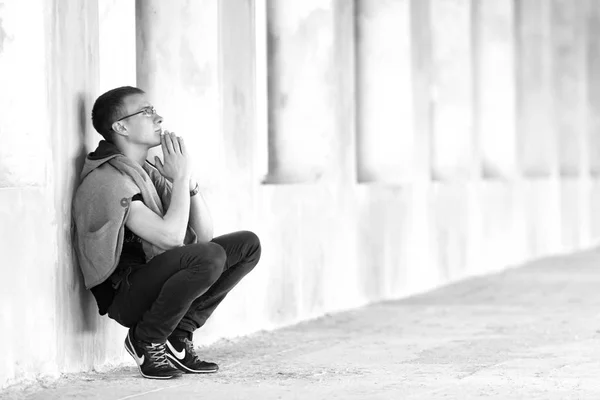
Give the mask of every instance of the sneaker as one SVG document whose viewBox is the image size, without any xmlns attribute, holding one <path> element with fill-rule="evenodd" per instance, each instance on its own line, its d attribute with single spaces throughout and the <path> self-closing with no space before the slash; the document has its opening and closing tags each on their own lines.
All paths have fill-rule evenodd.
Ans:
<svg viewBox="0 0 600 400">
<path fill-rule="evenodd" d="M 125 348 L 130 355 L 134 358 L 143 377 L 153 379 L 170 379 L 181 375 L 182 373 L 169 362 L 166 355 L 165 343 L 148 343 L 136 340 L 133 336 L 132 328 L 130 329 L 125 340 Z"/>
<path fill-rule="evenodd" d="M 218 365 L 214 363 L 200 360 L 195 351 L 192 341 L 187 338 L 169 338 L 166 343 L 167 347 L 167 356 L 175 366 L 185 373 L 213 373 L 218 371 Z"/>
</svg>

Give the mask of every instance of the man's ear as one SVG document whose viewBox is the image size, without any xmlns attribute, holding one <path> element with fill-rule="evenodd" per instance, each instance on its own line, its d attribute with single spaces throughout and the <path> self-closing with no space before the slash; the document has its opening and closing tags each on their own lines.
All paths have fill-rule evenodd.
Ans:
<svg viewBox="0 0 600 400">
<path fill-rule="evenodd" d="M 117 121 L 112 124 L 112 130 L 118 134 L 122 135 L 126 135 L 126 132 L 127 130 L 123 123 L 121 121 Z"/>
</svg>

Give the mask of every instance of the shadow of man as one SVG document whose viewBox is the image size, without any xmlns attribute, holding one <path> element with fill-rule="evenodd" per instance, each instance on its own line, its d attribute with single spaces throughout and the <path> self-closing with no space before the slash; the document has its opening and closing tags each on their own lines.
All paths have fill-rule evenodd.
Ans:
<svg viewBox="0 0 600 400">
<path fill-rule="evenodd" d="M 85 288 L 83 275 L 79 267 L 74 245 L 74 226 L 71 209 L 74 197 L 80 181 L 80 176 L 88 151 L 86 144 L 88 140 L 89 122 L 87 110 L 92 110 L 85 94 L 80 92 L 77 97 L 77 128 L 79 133 L 78 150 L 67 166 L 68 172 L 67 181 L 63 188 L 67 190 L 63 193 L 64 199 L 71 199 L 68 205 L 63 206 L 65 219 L 68 218 L 68 225 L 66 220 L 64 225 L 70 227 L 69 232 L 65 235 L 65 243 L 59 243 L 59 248 L 63 250 L 59 258 L 63 256 L 62 265 L 69 266 L 70 271 L 66 273 L 66 279 L 59 280 L 59 291 L 68 288 L 69 293 L 63 295 L 59 294 L 62 304 L 59 304 L 60 309 L 66 309 L 69 314 L 67 318 L 72 319 L 74 333 L 85 332 L 93 332 L 98 329 L 99 317 L 96 302 L 90 291 Z"/>
</svg>

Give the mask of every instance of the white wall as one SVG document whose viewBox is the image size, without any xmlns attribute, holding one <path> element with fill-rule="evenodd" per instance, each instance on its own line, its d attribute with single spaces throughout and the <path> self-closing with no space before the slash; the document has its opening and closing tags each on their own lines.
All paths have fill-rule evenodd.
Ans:
<svg viewBox="0 0 600 400">
<path fill-rule="evenodd" d="M 268 53 L 254 37 L 253 0 L 145 1 L 136 11 L 134 1 L 0 0 L 0 338 L 1 343 L 19 343 L 19 355 L 8 345 L 0 359 L 0 386 L 60 373 L 105 368 L 130 361 L 121 347 L 126 330 L 107 317 L 99 318 L 93 297 L 85 291 L 70 245 L 70 204 L 84 156 L 100 140 L 89 123 L 93 100 L 110 87 L 139 82 L 165 117 L 165 123 L 192 142 L 208 203 L 214 215 L 217 234 L 239 229 L 253 229 L 262 239 L 263 257 L 257 268 L 233 291 L 195 339 L 198 344 L 280 326 L 380 300 L 399 298 L 469 276 L 497 271 L 533 258 L 590 245 L 600 233 L 600 186 L 590 173 L 594 151 L 597 134 L 585 125 L 569 124 L 575 114 L 590 120 L 591 111 L 566 80 L 553 80 L 548 72 L 560 56 L 560 69 L 573 74 L 575 81 L 596 83 L 595 54 L 594 25 L 575 12 L 566 19 L 557 18 L 570 3 L 523 0 L 515 14 L 507 3 L 407 0 L 356 3 L 348 0 L 315 0 L 298 5 L 296 0 L 262 1 L 260 22 L 270 17 Z M 573 24 L 587 27 L 560 43 L 586 42 L 586 48 L 563 52 L 551 48 L 547 33 L 551 23 L 560 27 L 554 35 L 567 34 Z M 563 113 L 549 112 L 550 94 L 554 89 L 579 98 Z M 265 66 L 273 75 L 270 80 L 269 133 L 258 130 L 265 126 Z M 380 43 L 410 34 L 401 47 Z M 472 121 L 456 121 L 449 111 L 457 109 Z M 539 129 L 555 125 L 556 117 L 563 121 L 551 135 Z M 398 65 L 402 76 L 394 77 L 387 64 Z M 386 132 L 375 132 L 380 117 L 385 121 Z M 384 9 L 404 24 L 391 25 Z M 462 16 L 459 24 L 448 23 L 449 14 Z M 472 65 L 474 74 L 459 73 L 464 64 Z M 467 93 L 452 94 L 456 86 L 471 88 Z M 469 32 L 481 32 L 480 41 L 473 43 Z M 500 99 L 489 95 L 504 86 Z M 496 74 L 507 80 L 506 86 L 493 79 Z M 269 60 L 255 60 L 255 54 L 266 54 Z M 161 14 L 151 14 L 151 7 L 161 7 Z M 460 49 L 458 60 L 448 50 Z M 594 100 L 596 84 L 588 94 Z M 520 68 L 510 69 L 513 58 Z M 412 122 L 397 117 L 409 114 Z"/>
</svg>

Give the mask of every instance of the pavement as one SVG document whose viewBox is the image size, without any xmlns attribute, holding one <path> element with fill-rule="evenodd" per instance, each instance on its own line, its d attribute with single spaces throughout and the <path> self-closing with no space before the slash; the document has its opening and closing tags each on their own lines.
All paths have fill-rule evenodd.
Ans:
<svg viewBox="0 0 600 400">
<path fill-rule="evenodd" d="M 109 372 L 71 375 L 50 383 L 4 390 L 0 397 L 21 399 L 229 399 L 596 399 L 600 398 L 600 248 L 583 252 L 544 259 L 491 276 L 470 279 L 435 291 L 398 301 L 383 303 L 322 318 L 277 331 L 260 333 L 233 341 L 222 341 L 200 350 L 201 358 L 219 362 L 221 369 L 216 375 L 186 375 L 175 380 L 159 381 L 142 379 L 133 365 Z"/>
</svg>

